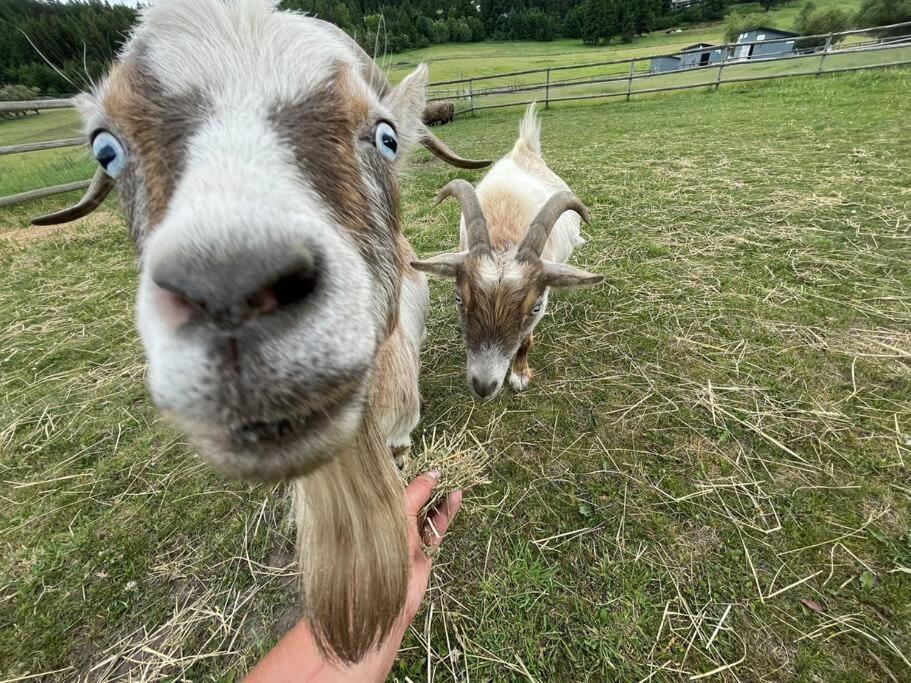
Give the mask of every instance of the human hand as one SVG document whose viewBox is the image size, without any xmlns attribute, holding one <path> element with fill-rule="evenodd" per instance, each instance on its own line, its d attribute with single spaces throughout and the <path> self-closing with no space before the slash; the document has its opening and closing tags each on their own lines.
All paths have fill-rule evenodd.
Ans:
<svg viewBox="0 0 911 683">
<path fill-rule="evenodd" d="M 408 534 L 409 580 L 403 615 L 406 624 L 411 622 L 422 604 L 427 588 L 433 560 L 424 552 L 424 545 L 434 549 L 439 547 L 452 521 L 459 511 L 462 500 L 462 492 L 458 490 L 452 492 L 446 499 L 422 516 L 421 511 L 431 497 L 439 478 L 439 472 L 428 472 L 413 480 L 405 490 L 405 506 Z"/>
</svg>

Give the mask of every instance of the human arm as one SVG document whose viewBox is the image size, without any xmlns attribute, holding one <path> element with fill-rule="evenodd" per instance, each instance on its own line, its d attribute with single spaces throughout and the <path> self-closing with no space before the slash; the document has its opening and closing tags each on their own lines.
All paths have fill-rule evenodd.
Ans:
<svg viewBox="0 0 911 683">
<path fill-rule="evenodd" d="M 422 604 L 429 580 L 432 562 L 423 549 L 424 544 L 434 549 L 439 546 L 452 520 L 458 512 L 462 498 L 461 491 L 454 491 L 439 505 L 422 518 L 420 512 L 431 496 L 438 482 L 438 473 L 430 472 L 417 478 L 405 489 L 405 511 L 408 533 L 409 580 L 405 604 L 393 630 L 377 649 L 367 655 L 363 661 L 353 665 L 346 665 L 326 659 L 318 648 L 306 620 L 300 620 L 247 676 L 245 683 L 332 683 L 345 681 L 382 682 L 388 676 L 408 627 Z"/>
</svg>

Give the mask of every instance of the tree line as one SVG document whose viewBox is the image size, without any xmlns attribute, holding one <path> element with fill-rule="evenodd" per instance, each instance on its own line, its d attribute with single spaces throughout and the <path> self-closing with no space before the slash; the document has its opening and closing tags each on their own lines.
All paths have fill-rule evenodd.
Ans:
<svg viewBox="0 0 911 683">
<path fill-rule="evenodd" d="M 338 25 L 356 39 L 369 54 L 386 54 L 451 42 L 504 41 L 516 40 L 547 41 L 560 37 L 580 39 L 591 45 L 616 39 L 628 41 L 638 34 L 682 24 L 720 19 L 729 0 L 695 0 L 690 7 L 674 10 L 669 0 L 443 0 L 282 0 L 280 7 L 312 14 Z M 100 77 L 121 46 L 139 13 L 134 9 L 97 0 L 84 0 L 69 3 L 58 0 L 1 0 L 0 5 L 0 86 L 14 84 L 32 88 L 47 94 L 69 93 L 83 89 L 90 80 Z"/>
<path fill-rule="evenodd" d="M 547 41 L 560 37 L 580 40 L 593 46 L 615 40 L 627 42 L 644 33 L 699 22 L 717 21 L 725 17 L 734 0 L 693 0 L 688 7 L 673 8 L 670 0 L 435 0 L 282 0 L 280 7 L 309 13 L 335 23 L 355 38 L 371 54 L 385 54 L 450 42 L 527 40 Z M 135 9 L 96 0 L 65 3 L 58 0 L 1 0 L 0 5 L 0 87 L 18 85 L 49 95 L 77 92 L 104 73 L 138 17 Z M 856 21 L 863 26 L 911 20 L 911 0 L 864 0 Z M 832 26 L 856 20 L 844 12 L 811 10 L 800 15 L 806 27 Z M 765 10 L 787 0 L 760 0 Z M 761 21 L 761 13 L 750 20 Z"/>
</svg>

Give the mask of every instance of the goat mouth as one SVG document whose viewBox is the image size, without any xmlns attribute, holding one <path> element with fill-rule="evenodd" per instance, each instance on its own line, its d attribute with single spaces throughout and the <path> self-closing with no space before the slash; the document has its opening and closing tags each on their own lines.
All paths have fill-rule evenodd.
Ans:
<svg viewBox="0 0 911 683">
<path fill-rule="evenodd" d="M 287 418 L 270 421 L 257 421 L 244 424 L 232 430 L 231 435 L 232 440 L 243 445 L 252 446 L 262 442 L 273 443 L 284 441 L 293 435 L 295 431 L 295 424 Z"/>
<path fill-rule="evenodd" d="M 291 444 L 300 440 L 309 434 L 317 433 L 328 427 L 332 420 L 348 405 L 348 401 L 340 400 L 318 410 L 298 415 L 246 422 L 229 429 L 228 437 L 233 446 L 248 452 L 260 447 L 269 448 Z"/>
</svg>

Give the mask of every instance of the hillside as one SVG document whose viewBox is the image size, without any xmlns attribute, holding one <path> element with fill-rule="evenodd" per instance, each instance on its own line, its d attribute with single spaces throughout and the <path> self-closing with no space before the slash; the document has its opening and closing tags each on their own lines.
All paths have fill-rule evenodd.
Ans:
<svg viewBox="0 0 911 683">
<path fill-rule="evenodd" d="M 607 45 L 587 46 L 578 40 L 561 39 L 548 42 L 491 42 L 464 44 L 447 44 L 392 54 L 377 59 L 389 72 L 393 80 L 399 79 L 421 62 L 429 63 L 431 81 L 436 81 L 522 70 L 646 56 L 675 52 L 695 43 L 704 42 L 716 43 L 723 42 L 724 26 L 723 21 L 709 25 L 684 28 L 680 33 L 653 32 L 636 38 L 629 44 L 615 42 Z M 770 26 L 785 29 L 791 29 L 798 14 L 808 0 L 797 0 L 766 12 Z M 860 0 L 812 0 L 818 9 L 837 7 L 853 12 L 860 6 Z M 755 2 L 730 6 L 728 12 L 761 13 L 761 7 Z"/>
</svg>

